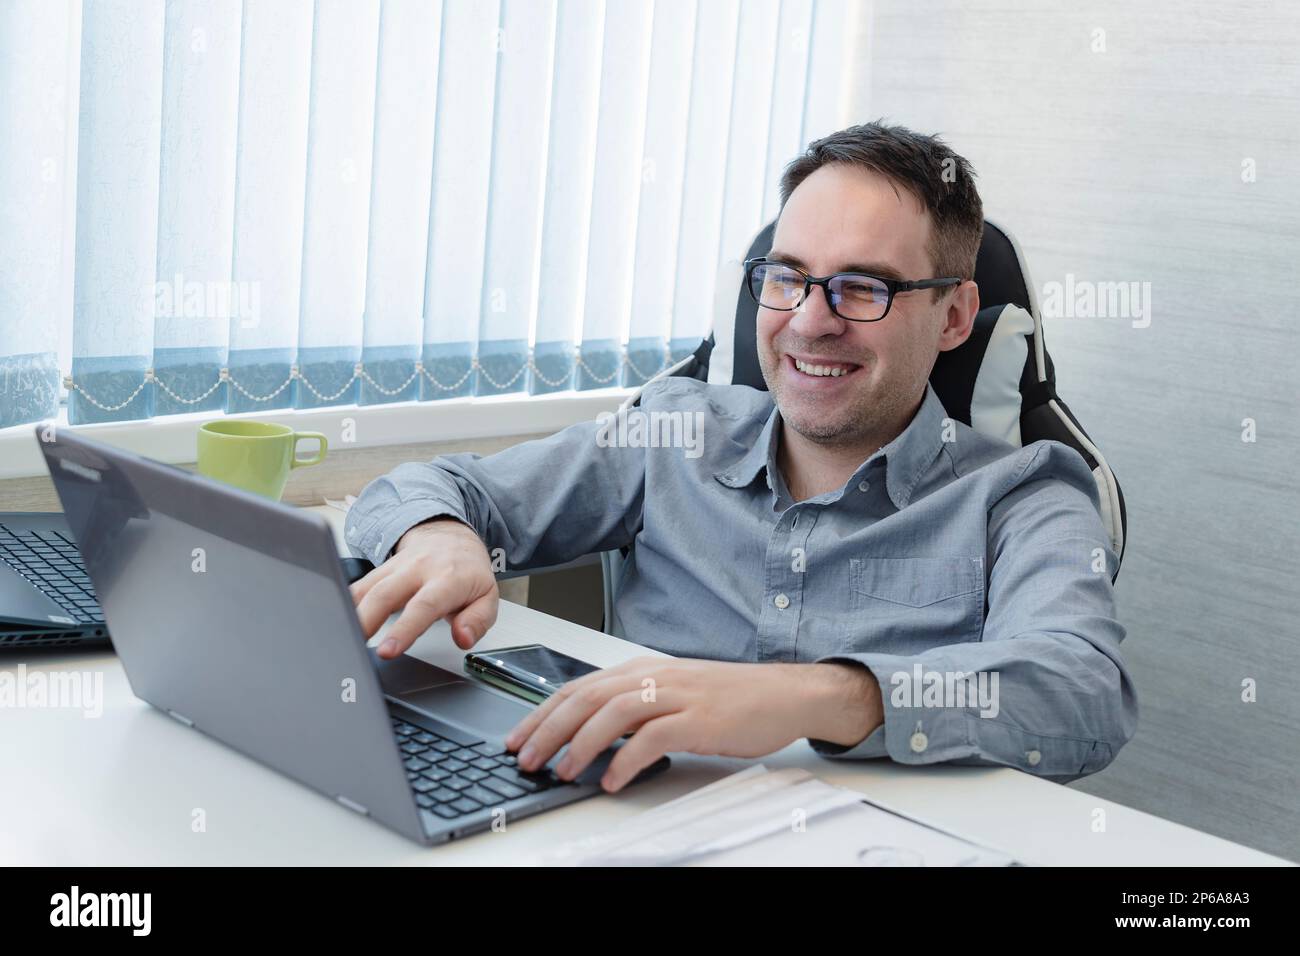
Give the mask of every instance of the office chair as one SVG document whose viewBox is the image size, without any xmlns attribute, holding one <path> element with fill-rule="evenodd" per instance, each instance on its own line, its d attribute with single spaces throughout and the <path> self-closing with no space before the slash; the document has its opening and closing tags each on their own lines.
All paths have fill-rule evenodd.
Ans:
<svg viewBox="0 0 1300 956">
<path fill-rule="evenodd" d="M 950 416 L 983 433 L 1021 447 L 1039 440 L 1054 440 L 1074 448 L 1089 466 L 1098 485 L 1101 518 L 1120 563 L 1126 542 L 1127 517 L 1121 489 L 1105 458 L 1056 391 L 1054 366 L 1046 349 L 1037 299 L 1021 250 L 1011 233 L 986 219 L 975 271 L 981 302 L 970 337 L 960 347 L 939 354 L 929 380 Z M 743 260 L 768 254 L 776 225 L 773 221 L 759 232 L 743 258 L 726 261 L 721 268 L 714 311 L 714 328 L 693 354 L 650 379 L 686 375 L 712 384 L 742 384 L 765 390 L 756 348 L 757 305 L 744 289 Z M 604 584 L 605 631 L 612 633 L 613 601 L 626 554 L 614 550 L 601 555 Z M 624 401 L 625 408 L 637 403 L 641 390 Z M 1118 577 L 1118 563 L 1111 580 Z"/>
</svg>

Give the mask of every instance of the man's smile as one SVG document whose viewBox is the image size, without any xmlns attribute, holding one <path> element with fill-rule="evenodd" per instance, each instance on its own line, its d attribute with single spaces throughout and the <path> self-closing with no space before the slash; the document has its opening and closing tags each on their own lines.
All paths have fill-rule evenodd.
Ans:
<svg viewBox="0 0 1300 956">
<path fill-rule="evenodd" d="M 783 356 L 783 363 L 791 374 L 787 377 L 802 386 L 822 388 L 840 384 L 846 379 L 852 378 L 864 368 L 858 363 L 838 361 L 813 355 L 802 355 L 796 356 L 788 353 Z"/>
</svg>

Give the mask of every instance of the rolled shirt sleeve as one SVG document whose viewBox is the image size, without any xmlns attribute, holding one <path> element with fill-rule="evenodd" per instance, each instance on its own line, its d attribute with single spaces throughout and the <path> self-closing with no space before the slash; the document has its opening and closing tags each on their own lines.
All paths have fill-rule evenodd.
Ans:
<svg viewBox="0 0 1300 956">
<path fill-rule="evenodd" d="M 1096 482 L 1077 452 L 1057 443 L 1043 442 L 1015 485 L 990 509 L 988 533 L 989 560 L 988 611 L 981 640 L 937 647 L 912 656 L 868 652 L 828 655 L 822 661 L 853 662 L 869 668 L 880 684 L 885 722 L 853 748 L 811 739 L 813 748 L 824 756 L 850 759 L 887 756 L 903 764 L 953 763 L 1012 767 L 1062 783 L 1104 768 L 1135 732 L 1138 713 L 1133 684 L 1118 651 L 1126 631 L 1117 620 L 1111 575 L 1119 563 L 1099 518 Z M 927 698 L 923 691 L 927 680 L 937 690 L 940 678 L 973 674 L 964 697 Z M 990 693 L 982 704 L 975 689 L 982 674 Z"/>
<path fill-rule="evenodd" d="M 644 495 L 645 449 L 616 446 L 603 437 L 609 433 L 604 418 L 576 424 L 543 439 L 525 442 L 488 457 L 467 453 L 444 456 L 429 462 L 405 463 L 367 484 L 349 510 L 345 524 L 345 540 L 353 553 L 382 564 L 404 533 L 421 522 L 440 516 L 451 516 L 474 529 L 491 551 L 501 549 L 507 569 L 523 570 L 563 563 L 580 556 L 630 545 L 639 525 Z M 653 399 L 657 385 L 651 384 L 643 395 L 643 404 Z"/>
</svg>

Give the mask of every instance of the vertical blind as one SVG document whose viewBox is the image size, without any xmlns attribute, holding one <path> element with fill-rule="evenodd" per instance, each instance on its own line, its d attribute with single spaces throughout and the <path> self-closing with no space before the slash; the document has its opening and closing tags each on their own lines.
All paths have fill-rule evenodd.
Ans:
<svg viewBox="0 0 1300 956">
<path fill-rule="evenodd" d="M 720 263 L 737 257 L 776 210 L 781 169 L 807 142 L 842 125 L 853 32 L 851 0 L 171 0 L 7 0 L 0 13 L 0 427 L 55 417 L 65 390 L 71 424 L 201 411 L 219 413 L 638 385 L 693 350 L 709 330 Z"/>
</svg>

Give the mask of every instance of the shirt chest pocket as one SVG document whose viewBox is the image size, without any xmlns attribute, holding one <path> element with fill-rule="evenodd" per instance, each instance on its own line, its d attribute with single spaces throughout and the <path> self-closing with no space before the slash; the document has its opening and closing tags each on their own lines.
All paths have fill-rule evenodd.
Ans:
<svg viewBox="0 0 1300 956">
<path fill-rule="evenodd" d="M 985 589 L 982 558 L 946 557 L 870 557 L 850 559 L 849 576 L 852 612 L 844 630 L 844 650 L 877 651 L 888 653 L 911 653 L 946 644 L 974 641 L 981 637 L 984 620 Z"/>
</svg>

